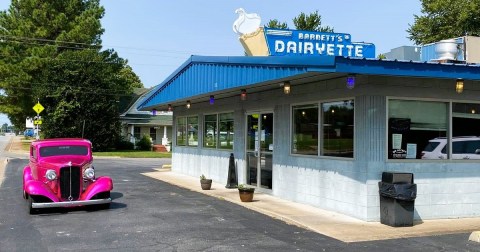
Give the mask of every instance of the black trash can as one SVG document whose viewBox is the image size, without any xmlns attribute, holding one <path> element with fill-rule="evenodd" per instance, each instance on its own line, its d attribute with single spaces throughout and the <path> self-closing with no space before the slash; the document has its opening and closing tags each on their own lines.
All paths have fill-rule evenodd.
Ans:
<svg viewBox="0 0 480 252">
<path fill-rule="evenodd" d="M 414 207 L 414 203 L 417 191 L 416 184 L 414 184 L 413 173 L 393 172 L 382 172 L 382 181 L 379 182 L 380 206 L 380 217 L 381 223 L 387 225 L 395 227 L 409 226 L 413 226 Z"/>
</svg>

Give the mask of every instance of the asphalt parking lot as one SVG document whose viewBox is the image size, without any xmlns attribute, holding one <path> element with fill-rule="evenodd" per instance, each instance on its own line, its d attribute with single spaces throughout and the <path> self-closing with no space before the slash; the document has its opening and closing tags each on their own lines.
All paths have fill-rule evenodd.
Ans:
<svg viewBox="0 0 480 252">
<path fill-rule="evenodd" d="M 469 242 L 467 233 L 460 234 L 362 242 L 346 243 L 284 222 L 219 198 L 206 195 L 166 183 L 143 175 L 170 161 L 167 159 L 99 159 L 95 161 L 97 175 L 108 175 L 114 179 L 113 202 L 109 210 L 93 211 L 78 209 L 65 211 L 57 209 L 49 210 L 33 216 L 27 214 L 26 205 L 21 195 L 21 177 L 23 166 L 27 163 L 27 159 L 13 159 L 7 165 L 4 183 L 0 187 L 0 240 L 0 251 L 166 251 L 360 251 L 459 251 L 480 251 L 480 247 L 477 243 Z"/>
</svg>

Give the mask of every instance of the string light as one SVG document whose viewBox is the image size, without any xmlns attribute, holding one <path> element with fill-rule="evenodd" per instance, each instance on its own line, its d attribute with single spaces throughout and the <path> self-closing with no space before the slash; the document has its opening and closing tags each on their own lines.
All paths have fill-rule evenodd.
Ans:
<svg viewBox="0 0 480 252">
<path fill-rule="evenodd" d="M 290 82 L 286 81 L 288 82 L 284 82 L 283 88 L 284 94 L 290 94 L 291 90 Z"/>
<path fill-rule="evenodd" d="M 240 99 L 243 101 L 245 101 L 247 97 L 247 94 L 245 89 L 242 89 L 241 92 Z"/>
<path fill-rule="evenodd" d="M 462 93 L 464 88 L 464 83 L 463 79 L 459 78 L 456 81 L 456 92 L 458 93 Z"/>
</svg>

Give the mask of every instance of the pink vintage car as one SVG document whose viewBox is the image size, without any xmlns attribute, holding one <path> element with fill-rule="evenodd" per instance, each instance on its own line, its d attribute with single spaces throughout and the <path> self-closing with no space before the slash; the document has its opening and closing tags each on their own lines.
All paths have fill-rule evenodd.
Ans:
<svg viewBox="0 0 480 252">
<path fill-rule="evenodd" d="M 69 207 L 95 205 L 99 208 L 108 208 L 111 202 L 110 192 L 113 188 L 113 183 L 111 178 L 106 176 L 99 177 L 95 177 L 95 170 L 92 164 L 93 161 L 91 149 L 91 142 L 84 139 L 49 139 L 47 140 L 40 140 L 32 142 L 30 149 L 30 158 L 29 165 L 24 168 L 23 177 L 23 196 L 28 202 L 29 213 L 32 214 L 38 209 L 42 208 L 61 207 Z"/>
</svg>

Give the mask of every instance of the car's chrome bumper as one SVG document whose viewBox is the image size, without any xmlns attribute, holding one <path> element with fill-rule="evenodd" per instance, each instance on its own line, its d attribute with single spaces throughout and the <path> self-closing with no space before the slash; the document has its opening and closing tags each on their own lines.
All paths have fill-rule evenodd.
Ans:
<svg viewBox="0 0 480 252">
<path fill-rule="evenodd" d="M 66 207 L 85 206 L 90 205 L 105 204 L 110 203 L 112 202 L 111 198 L 108 198 L 104 199 L 85 200 L 77 201 L 73 201 L 55 202 L 35 203 L 34 201 L 32 204 L 32 208 L 43 208 L 62 207 Z"/>
</svg>

